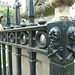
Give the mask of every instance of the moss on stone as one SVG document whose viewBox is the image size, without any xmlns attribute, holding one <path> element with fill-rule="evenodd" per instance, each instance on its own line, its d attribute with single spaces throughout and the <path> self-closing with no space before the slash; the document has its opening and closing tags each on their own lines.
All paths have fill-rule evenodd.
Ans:
<svg viewBox="0 0 75 75">
<path fill-rule="evenodd" d="M 39 6 L 35 6 L 34 10 L 35 8 L 35 18 L 41 17 L 39 16 L 42 14 L 45 16 L 49 16 L 54 14 L 54 10 L 50 5 L 49 3 L 45 3 L 45 4 Z M 28 19 L 28 11 L 27 11 L 21 15 L 22 18 L 27 19 Z"/>
</svg>

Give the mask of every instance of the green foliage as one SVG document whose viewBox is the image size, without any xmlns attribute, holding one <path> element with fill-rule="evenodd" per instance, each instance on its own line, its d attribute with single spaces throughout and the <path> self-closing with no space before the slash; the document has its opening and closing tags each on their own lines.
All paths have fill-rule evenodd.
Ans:
<svg viewBox="0 0 75 75">
<path fill-rule="evenodd" d="M 8 62 L 8 54 L 6 52 L 6 65 Z M 1 53 L 1 64 L 3 64 L 3 55 Z"/>
<path fill-rule="evenodd" d="M 7 8 L 0 8 L 0 13 L 4 16 L 2 20 L 2 24 L 4 27 L 7 23 Z M 10 18 L 11 22 L 14 22 L 14 9 L 11 9 L 10 7 Z"/>
</svg>

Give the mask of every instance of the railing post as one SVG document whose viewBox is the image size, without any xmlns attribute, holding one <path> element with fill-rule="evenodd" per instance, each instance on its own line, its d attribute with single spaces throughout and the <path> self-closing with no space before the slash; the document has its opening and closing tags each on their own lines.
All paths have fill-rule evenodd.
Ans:
<svg viewBox="0 0 75 75">
<path fill-rule="evenodd" d="M 3 61 L 3 75 L 6 75 L 6 61 L 5 50 L 5 44 L 2 44 L 2 49 Z"/>
<path fill-rule="evenodd" d="M 1 61 L 1 43 L 0 45 L 0 75 L 2 75 L 2 71 L 1 64 L 2 66 Z"/>
<path fill-rule="evenodd" d="M 56 26 L 55 25 L 58 27 L 55 27 L 51 28 L 50 25 L 52 24 L 48 25 L 49 33 L 48 31 L 49 35 L 50 42 L 48 50 L 49 55 L 48 56 L 50 60 L 50 75 L 74 75 L 74 64 L 75 52 L 74 54 L 75 45 L 72 40 L 68 38 L 71 37 L 72 35 L 69 36 L 69 32 L 72 32 L 70 31 L 72 30 L 69 31 L 69 29 L 73 29 L 69 27 L 73 22 L 69 21 L 62 21 L 58 23 L 56 23 L 53 25 Z M 58 39 L 54 39 L 55 35 L 57 35 L 56 38 Z M 75 34 L 75 29 L 73 30 L 72 31 L 74 31 Z M 67 24 L 71 24 L 68 26 L 67 25 Z M 66 35 L 66 33 L 68 33 L 67 36 Z M 56 24 L 58 24 L 57 26 Z M 65 24 L 65 28 L 64 26 Z M 61 28 L 61 32 L 60 30 Z M 68 30 L 66 30 L 67 28 Z M 65 38 L 66 36 L 67 38 Z M 72 42 L 70 42 L 71 40 Z M 64 22 L 66 23 L 63 23 Z"/>
<path fill-rule="evenodd" d="M 13 75 L 12 72 L 12 46 L 8 46 L 8 68 L 9 72 L 8 70 L 9 75 Z"/>
<path fill-rule="evenodd" d="M 55 8 L 55 17 L 53 21 L 57 21 L 56 22 L 50 23 L 47 25 L 48 31 L 49 41 L 48 52 L 48 56 L 50 60 L 50 75 L 74 75 L 74 67 L 75 51 L 75 36 L 74 38 L 75 34 L 75 24 L 72 20 L 71 22 L 71 18 L 69 12 L 69 10 L 70 12 L 69 7 L 74 3 L 73 0 L 69 1 L 71 0 L 63 0 L 65 1 L 61 0 L 62 1 L 58 0 L 50 0 L 50 2 L 51 6 Z"/>
</svg>

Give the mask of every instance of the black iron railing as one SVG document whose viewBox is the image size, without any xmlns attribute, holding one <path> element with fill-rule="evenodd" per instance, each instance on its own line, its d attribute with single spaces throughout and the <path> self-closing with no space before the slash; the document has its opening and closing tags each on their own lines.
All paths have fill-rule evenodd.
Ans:
<svg viewBox="0 0 75 75">
<path fill-rule="evenodd" d="M 42 15 L 41 18 L 39 21 L 40 26 L 37 25 L 39 24 L 35 24 L 34 21 L 34 15 L 35 17 L 33 5 L 33 0 L 30 0 L 29 5 L 30 3 L 29 12 L 29 23 L 30 23 L 29 25 L 25 24 L 25 27 L 23 22 L 23 25 L 21 25 L 20 24 L 20 9 L 21 3 L 17 0 L 16 1 L 16 3 L 14 9 L 15 7 L 15 17 L 16 25 L 14 26 L 10 26 L 10 18 L 9 9 L 8 7 L 7 26 L 4 28 L 7 30 L 0 31 L 0 61 L 1 59 L 1 48 L 2 46 L 3 63 L 3 74 L 6 75 L 6 61 L 5 50 L 6 50 L 5 46 L 7 45 L 8 49 L 7 47 L 8 55 L 8 68 L 9 72 L 8 70 L 9 75 L 13 75 L 12 60 L 13 62 L 12 58 L 12 54 L 13 48 L 11 47 L 15 46 L 16 48 L 17 66 L 17 75 L 22 75 L 22 70 L 21 65 L 22 65 L 21 63 L 22 49 L 26 50 L 29 54 L 30 70 L 30 75 L 36 75 L 36 64 L 37 60 L 36 55 L 38 53 L 48 56 L 49 59 L 51 60 L 50 65 L 50 75 L 74 75 L 74 64 L 75 52 L 74 48 L 75 42 L 74 43 L 75 39 L 74 37 L 75 35 L 75 30 L 74 25 L 75 27 L 75 22 L 73 21 L 65 20 L 57 21 L 59 22 L 50 23 L 46 25 L 43 25 L 47 22 L 45 21 L 44 20 Z M 1 66 L 1 60 L 0 63 L 0 75 L 2 75 Z M 15 29 L 10 29 L 13 28 Z M 24 27 L 20 27 L 22 26 Z"/>
</svg>

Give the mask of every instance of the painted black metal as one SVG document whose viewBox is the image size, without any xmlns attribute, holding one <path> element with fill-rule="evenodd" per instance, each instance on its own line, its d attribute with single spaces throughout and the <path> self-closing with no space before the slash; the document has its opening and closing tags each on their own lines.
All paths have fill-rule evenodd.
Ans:
<svg viewBox="0 0 75 75">
<path fill-rule="evenodd" d="M 35 16 L 33 4 L 33 0 L 29 0 L 29 23 L 34 23 L 34 18 Z"/>
<path fill-rule="evenodd" d="M 25 45 L 27 45 L 28 41 L 28 33 L 26 32 L 22 32 L 18 35 L 20 36 L 18 37 L 20 41 L 20 44 Z"/>
<path fill-rule="evenodd" d="M 5 52 L 6 48 L 5 50 L 5 44 L 2 44 L 2 48 L 3 60 L 3 75 L 6 75 L 6 56 Z"/>
<path fill-rule="evenodd" d="M 22 20 L 21 28 L 22 27 L 26 27 L 26 25 L 25 20 Z"/>
<path fill-rule="evenodd" d="M 22 75 L 22 72 L 21 69 L 22 71 L 21 66 L 21 56 L 22 56 L 21 52 L 21 48 L 18 48 L 16 45 L 16 53 L 17 65 L 17 75 Z M 19 44 L 18 37 L 19 33 L 16 32 L 15 35 L 15 43 L 18 44 Z"/>
<path fill-rule="evenodd" d="M 14 28 L 14 24 L 13 21 L 10 27 L 10 29 L 13 29 Z"/>
<path fill-rule="evenodd" d="M 29 36 L 28 34 L 29 38 L 29 42 L 27 43 L 29 43 L 29 47 L 36 47 L 36 43 L 34 39 L 32 38 L 35 38 L 35 31 L 31 32 L 29 32 Z M 30 75 L 36 75 L 36 62 L 30 62 Z M 36 53 L 30 51 L 29 54 L 29 61 L 35 61 L 36 59 Z"/>
<path fill-rule="evenodd" d="M 56 23 L 51 23 L 47 25 L 48 27 L 49 41 L 48 51 L 49 55 L 48 54 L 50 61 L 50 75 L 70 75 L 68 74 L 73 75 L 74 75 L 74 64 L 75 50 L 75 42 L 74 37 L 75 33 L 74 35 L 75 31 L 75 27 L 74 29 L 75 23 L 73 21 L 65 20 L 61 20 L 63 21 L 54 22 Z"/>
<path fill-rule="evenodd" d="M 9 36 L 9 42 L 14 43 L 15 42 L 15 38 L 14 33 L 10 33 Z"/>
<path fill-rule="evenodd" d="M 5 56 L 5 45 L 8 45 L 8 50 L 9 66 L 9 75 L 12 75 L 12 54 L 11 49 L 12 51 L 12 46 L 15 46 L 16 48 L 17 67 L 17 75 L 22 75 L 21 60 L 21 55 L 22 57 L 21 50 L 22 49 L 28 52 L 29 54 L 30 70 L 30 75 L 36 75 L 36 63 L 37 59 L 36 58 L 36 54 L 38 53 L 48 56 L 48 57 L 50 60 L 50 75 L 74 75 L 74 67 L 75 51 L 75 22 L 73 21 L 66 20 L 62 20 L 57 22 L 49 23 L 47 25 L 43 25 L 47 22 L 43 19 L 43 15 L 41 18 L 38 23 L 40 24 L 40 26 L 36 26 L 38 25 L 34 23 L 34 18 L 35 16 L 33 4 L 33 0 L 29 0 L 29 23 L 28 25 L 24 23 L 23 22 L 21 26 L 20 23 L 20 10 L 21 2 L 20 4 L 19 0 L 15 0 L 15 16 L 16 26 L 14 27 L 22 27 L 20 28 L 10 29 L 8 30 L 0 31 L 1 36 L 0 37 L 0 44 L 2 44 L 3 60 L 3 69 L 4 75 L 6 75 L 6 67 L 5 63 L 6 65 L 5 59 L 6 61 Z M 43 46 L 43 43 L 40 42 L 40 39 L 41 35 L 44 35 L 46 40 L 46 42 Z M 8 21 L 7 19 L 8 25 L 10 21 L 9 19 L 9 16 L 8 17 Z M 13 28 L 13 26 L 10 27 Z M 38 49 L 40 48 L 41 48 L 43 49 Z M 9 15 L 9 11 L 8 14 Z M 38 44 L 38 48 L 37 47 Z"/>
<path fill-rule="evenodd" d="M 30 67 L 30 75 L 36 75 L 36 53 L 30 51 L 29 53 L 29 57 Z M 34 23 L 35 12 L 34 14 L 33 0 L 29 0 L 29 22 L 31 25 L 32 26 L 36 25 Z M 35 38 L 36 31 L 29 31 L 28 37 L 29 37 L 28 43 L 29 47 L 36 47 L 36 43 Z"/>
<path fill-rule="evenodd" d="M 2 39 L 3 41 L 7 41 L 7 34 L 5 33 L 2 34 Z"/>
<path fill-rule="evenodd" d="M 1 43 L 0 45 L 0 75 L 2 75 L 2 71 L 1 64 Z"/>
<path fill-rule="evenodd" d="M 39 26 L 32 26 L 19 28 L 12 29 L 1 31 L 0 32 L 15 32 L 28 31 L 36 31 L 43 30 L 47 30 L 47 25 L 43 25 Z M 32 25 L 33 25 L 33 24 L 32 23 Z"/>
<path fill-rule="evenodd" d="M 47 37 L 47 32 L 45 31 L 39 31 L 38 33 L 37 31 L 36 38 L 36 42 L 38 47 L 42 49 L 46 49 L 48 47 L 48 43 L 47 42 L 48 42 Z M 40 38 L 43 33 L 44 37 L 45 35 L 46 43 L 45 44 L 41 44 L 40 39 Z M 44 41 L 45 41 L 45 40 L 44 39 Z"/>
<path fill-rule="evenodd" d="M 4 31 L 5 30 L 10 28 L 10 23 L 11 25 L 10 20 L 10 16 L 9 5 L 7 8 L 7 23 L 4 27 Z"/>
<path fill-rule="evenodd" d="M 20 12 L 21 2 L 20 2 L 17 0 L 18 1 L 15 0 L 15 7 L 14 5 L 15 9 L 15 23 L 16 21 L 15 25 L 16 24 L 15 28 L 17 28 L 21 27 L 20 24 Z"/>
<path fill-rule="evenodd" d="M 73 62 L 68 65 L 63 66 L 59 64 L 52 62 L 50 62 L 50 75 L 74 75 L 74 69 L 73 71 L 74 67 L 74 63 Z"/>
<path fill-rule="evenodd" d="M 36 75 L 36 60 L 37 62 L 36 57 L 36 53 L 32 52 L 27 52 L 29 53 L 29 57 L 30 67 L 30 75 Z"/>
<path fill-rule="evenodd" d="M 17 62 L 17 75 L 22 75 L 21 69 L 22 71 L 21 66 L 21 54 L 22 56 L 21 52 L 21 48 L 17 48 L 16 52 Z"/>
<path fill-rule="evenodd" d="M 9 46 L 8 44 L 8 68 L 9 72 L 8 70 L 9 74 L 8 72 L 9 75 L 13 75 L 12 68 L 12 46 Z"/>
<path fill-rule="evenodd" d="M 7 8 L 7 27 L 9 30 L 10 26 L 10 17 L 9 6 Z"/>
<path fill-rule="evenodd" d="M 43 14 L 41 14 L 41 16 L 38 22 L 40 25 L 44 25 L 46 22 L 43 16 Z"/>
<path fill-rule="evenodd" d="M 0 41 L 0 43 L 8 45 L 13 46 L 24 49 L 25 50 L 31 52 L 29 51 L 42 54 L 47 55 L 48 55 L 48 54 L 47 50 L 43 49 L 38 49 L 37 47 L 37 49 L 32 47 L 28 47 L 20 44 L 11 43 Z"/>
<path fill-rule="evenodd" d="M 10 28 L 10 23 L 11 25 L 10 21 L 10 17 L 9 6 L 7 8 L 7 23 L 4 28 L 5 30 Z"/>
</svg>

